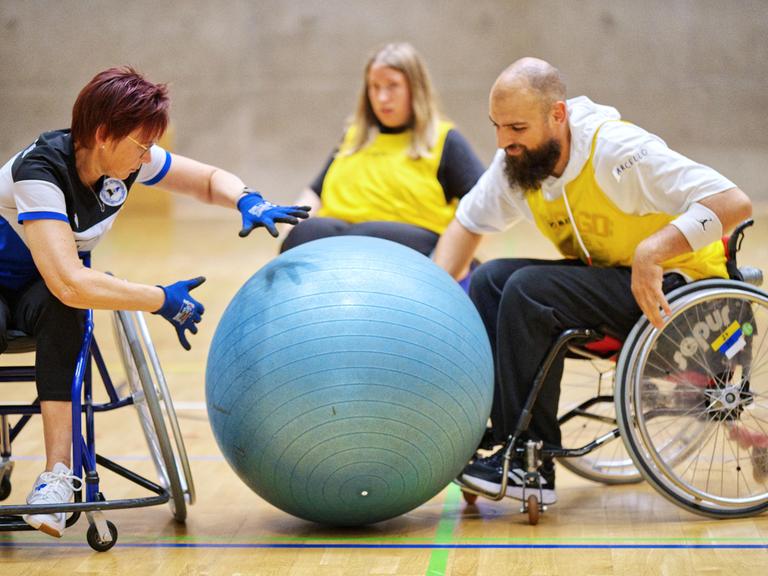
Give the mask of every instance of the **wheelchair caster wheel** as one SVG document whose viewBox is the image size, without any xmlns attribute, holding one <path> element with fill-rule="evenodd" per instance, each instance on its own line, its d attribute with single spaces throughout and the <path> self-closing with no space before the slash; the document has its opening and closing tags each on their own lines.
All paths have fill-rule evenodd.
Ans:
<svg viewBox="0 0 768 576">
<path fill-rule="evenodd" d="M 530 525 L 537 525 L 539 521 L 540 511 L 538 499 L 534 493 L 528 496 L 526 503 L 527 503 L 528 520 Z"/>
<path fill-rule="evenodd" d="M 103 552 L 112 548 L 117 541 L 118 533 L 116 526 L 111 522 L 107 520 L 107 525 L 112 539 L 104 541 L 100 538 L 97 527 L 94 525 L 90 525 L 87 531 L 87 541 L 91 548 L 99 552 Z"/>
<path fill-rule="evenodd" d="M 462 491 L 462 495 L 466 503 L 471 506 L 475 504 L 479 495 L 472 493 L 464 491 Z"/>
<path fill-rule="evenodd" d="M 4 477 L 0 482 L 0 501 L 7 499 L 11 493 L 12 487 L 10 479 L 8 477 Z"/>
</svg>

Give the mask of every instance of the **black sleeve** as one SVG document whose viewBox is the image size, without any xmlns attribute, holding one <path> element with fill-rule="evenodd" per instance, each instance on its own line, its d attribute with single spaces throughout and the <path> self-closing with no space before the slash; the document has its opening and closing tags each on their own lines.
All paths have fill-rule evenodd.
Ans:
<svg viewBox="0 0 768 576">
<path fill-rule="evenodd" d="M 447 202 L 455 198 L 460 198 L 470 191 L 485 170 L 484 166 L 472 149 L 468 141 L 455 129 L 451 129 L 447 135 L 443 152 L 437 174 L 437 178 L 442 186 Z"/>
<path fill-rule="evenodd" d="M 326 162 L 323 168 L 310 185 L 310 187 L 316 194 L 319 198 L 321 195 L 322 189 L 325 176 L 336 155 L 338 151 L 338 148 L 331 153 Z"/>
</svg>

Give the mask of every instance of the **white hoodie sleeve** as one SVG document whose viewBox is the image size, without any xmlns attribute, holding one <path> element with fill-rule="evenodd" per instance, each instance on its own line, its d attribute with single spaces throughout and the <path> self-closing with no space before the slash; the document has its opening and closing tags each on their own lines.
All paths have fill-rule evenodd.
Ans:
<svg viewBox="0 0 768 576">
<path fill-rule="evenodd" d="M 479 234 L 504 231 L 524 217 L 530 217 L 530 212 L 522 197 L 522 192 L 517 199 L 514 192 L 510 188 L 504 173 L 504 162 L 505 154 L 504 150 L 498 149 L 489 167 L 470 191 L 461 199 L 456 212 L 456 219 L 466 228 L 472 232 Z"/>
<path fill-rule="evenodd" d="M 714 194 L 733 188 L 735 184 L 711 168 L 698 163 L 670 149 L 662 139 L 632 124 L 612 122 L 602 126 L 598 135 L 593 163 L 598 184 L 619 209 L 628 213 L 641 215 L 651 213 L 682 214 L 691 204 Z"/>
</svg>

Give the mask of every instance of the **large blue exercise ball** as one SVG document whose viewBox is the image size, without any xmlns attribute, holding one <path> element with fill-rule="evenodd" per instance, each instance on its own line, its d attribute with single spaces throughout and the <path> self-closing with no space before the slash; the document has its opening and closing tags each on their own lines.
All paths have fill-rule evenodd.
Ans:
<svg viewBox="0 0 768 576">
<path fill-rule="evenodd" d="M 402 245 L 376 238 L 349 236 L 319 239 L 287 251 L 256 272 L 236 294 L 221 318 L 212 342 L 206 370 L 206 399 L 211 426 L 221 451 L 240 478 L 261 497 L 282 510 L 306 520 L 333 525 L 363 525 L 404 514 L 436 495 L 461 471 L 476 450 L 485 429 L 493 394 L 493 362 L 487 335 L 472 302 L 454 280 L 428 258 Z"/>
</svg>

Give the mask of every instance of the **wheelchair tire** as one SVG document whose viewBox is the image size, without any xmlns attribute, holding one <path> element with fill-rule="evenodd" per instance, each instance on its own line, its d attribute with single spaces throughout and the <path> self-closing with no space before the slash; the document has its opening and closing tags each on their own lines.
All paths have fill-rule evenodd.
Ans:
<svg viewBox="0 0 768 576">
<path fill-rule="evenodd" d="M 184 490 L 186 501 L 189 505 L 194 505 L 196 498 L 196 493 L 191 468 L 169 388 L 163 372 L 146 323 L 142 313 L 136 312 L 136 319 L 145 348 L 154 372 L 159 395 L 159 399 L 164 410 L 167 415 L 166 421 L 171 430 L 174 441 L 177 464 L 181 466 L 179 473 Z"/>
<path fill-rule="evenodd" d="M 116 544 L 118 537 L 118 531 L 115 525 L 111 521 L 106 521 L 110 533 L 111 539 L 106 541 L 102 540 L 95 525 L 90 525 L 86 534 L 86 538 L 89 545 L 92 549 L 98 552 L 103 552 L 109 550 Z"/>
<path fill-rule="evenodd" d="M 748 284 L 731 280 L 705 280 L 681 287 L 668 295 L 672 313 L 660 330 L 655 328 L 643 317 L 635 326 L 626 341 L 617 365 L 617 383 L 616 408 L 621 436 L 638 469 L 649 483 L 667 499 L 693 513 L 714 518 L 746 517 L 763 512 L 768 508 L 768 465 L 755 457 L 768 447 L 768 340 L 768 294 Z"/>
<path fill-rule="evenodd" d="M 607 360 L 595 360 L 580 359 L 566 361 L 565 373 L 568 375 L 567 392 L 573 395 L 578 389 L 578 406 L 571 406 L 559 417 L 563 446 L 574 448 L 585 445 L 599 437 L 614 432 L 617 427 L 613 397 L 614 381 L 614 370 L 613 363 Z M 612 485 L 639 483 L 644 479 L 635 466 L 621 439 L 616 436 L 583 456 L 558 458 L 558 462 L 564 467 L 580 477 L 596 482 Z"/>
<path fill-rule="evenodd" d="M 469 492 L 462 490 L 462 495 L 464 500 L 468 506 L 475 506 L 478 498 L 478 495 L 474 493 Z"/>
<path fill-rule="evenodd" d="M 12 484 L 9 477 L 5 476 L 0 481 L 0 501 L 6 500 L 10 495 L 12 491 Z"/>
<path fill-rule="evenodd" d="M 539 523 L 540 515 L 540 507 L 538 498 L 534 493 L 528 496 L 525 507 L 527 511 L 528 517 L 529 525 L 536 525 Z"/>
<path fill-rule="evenodd" d="M 185 450 L 175 454 L 168 430 L 167 420 L 173 420 L 178 431 L 175 414 L 172 410 L 172 401 L 167 390 L 163 393 L 158 387 L 157 380 L 152 378 L 145 352 L 151 345 L 136 328 L 136 322 L 140 312 L 116 311 L 114 317 L 114 327 L 134 403 L 150 453 L 161 483 L 169 492 L 170 496 L 169 502 L 174 519 L 183 524 L 187 514 L 187 497 L 191 500 L 187 487 L 192 474 L 184 475 L 188 465 Z M 175 437 L 176 444 L 183 443 L 180 434 Z"/>
</svg>

